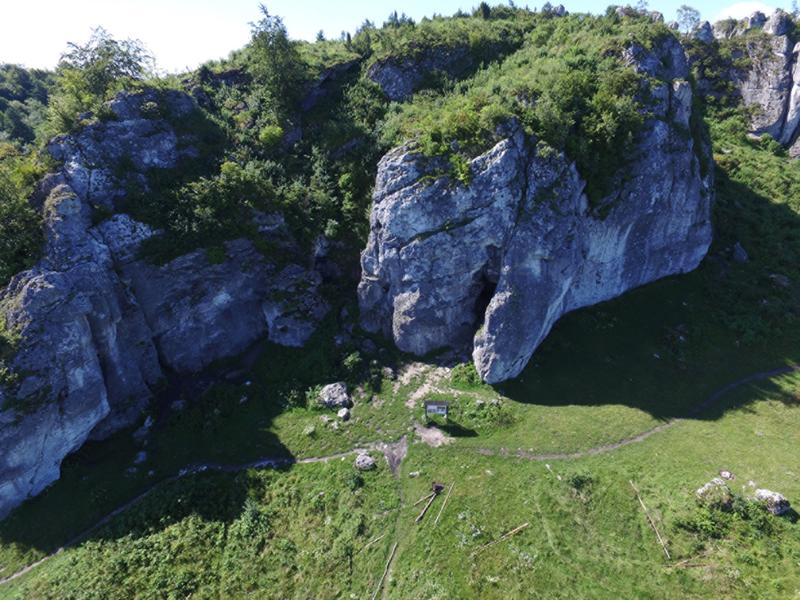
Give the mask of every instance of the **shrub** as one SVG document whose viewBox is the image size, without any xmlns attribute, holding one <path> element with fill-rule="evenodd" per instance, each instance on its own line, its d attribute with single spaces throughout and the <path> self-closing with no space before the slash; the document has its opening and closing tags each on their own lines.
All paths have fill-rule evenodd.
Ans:
<svg viewBox="0 0 800 600">
<path fill-rule="evenodd" d="M 282 140 L 284 133 L 284 129 L 277 125 L 269 125 L 262 127 L 259 133 L 259 140 L 266 148 L 270 149 L 278 145 Z"/>
<path fill-rule="evenodd" d="M 35 157 L 16 155 L 12 149 L 6 158 L 0 157 L 0 286 L 4 285 L 13 275 L 33 265 L 40 255 L 43 242 L 40 216 L 30 205 L 27 200 L 32 188 L 32 182 L 39 174 L 39 168 L 35 163 Z"/>
<path fill-rule="evenodd" d="M 451 381 L 455 386 L 468 388 L 482 385 L 482 381 L 473 363 L 471 361 L 466 363 L 460 364 L 453 368 L 451 372 Z"/>
</svg>

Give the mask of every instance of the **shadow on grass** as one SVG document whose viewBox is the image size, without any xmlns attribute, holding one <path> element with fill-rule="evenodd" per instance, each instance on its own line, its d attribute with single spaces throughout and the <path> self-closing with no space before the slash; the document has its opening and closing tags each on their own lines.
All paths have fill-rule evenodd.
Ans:
<svg viewBox="0 0 800 600">
<path fill-rule="evenodd" d="M 793 524 L 796 524 L 800 518 L 800 514 L 795 509 L 791 508 L 789 510 L 781 515 L 780 516 L 784 519 L 788 521 Z"/>
<path fill-rule="evenodd" d="M 302 393 L 314 386 L 345 378 L 341 365 L 340 351 L 334 347 L 333 338 L 338 326 L 334 311 L 304 349 L 282 347 L 262 342 L 239 357 L 213 365 L 205 373 L 189 377 L 173 377 L 150 406 L 154 421 L 146 445 L 135 441 L 132 428 L 101 442 L 89 442 L 62 462 L 62 477 L 43 493 L 20 506 L 0 523 L 0 563 L 6 576 L 84 534 L 106 516 L 115 515 L 100 528 L 91 530 L 86 539 L 106 539 L 144 532 L 149 528 L 163 528 L 191 512 L 205 519 L 227 521 L 239 515 L 246 496 L 246 465 L 266 459 L 278 459 L 274 469 L 288 468 L 296 458 L 270 429 L 274 420 L 288 408 L 288 397 L 304 398 Z M 198 473 L 177 477 L 188 469 Z"/>
<path fill-rule="evenodd" d="M 435 422 L 427 421 L 426 426 L 434 425 L 445 433 L 452 437 L 460 438 L 469 437 L 477 437 L 478 433 L 476 430 L 468 428 L 450 420 L 446 422 Z"/>
<path fill-rule="evenodd" d="M 639 409 L 663 420 L 674 418 L 718 419 L 723 413 L 720 407 L 724 397 L 737 387 L 782 374 L 800 362 L 800 216 L 787 205 L 773 203 L 750 188 L 731 180 L 718 168 L 714 245 L 702 265 L 694 273 L 663 279 L 602 304 L 570 313 L 559 321 L 518 379 L 497 385 L 495 389 L 516 401 L 546 406 L 583 406 L 620 405 Z M 742 263 L 732 260 L 732 248 L 737 241 L 748 251 L 749 261 Z M 781 400 L 796 405 L 799 400 L 782 394 Z"/>
</svg>

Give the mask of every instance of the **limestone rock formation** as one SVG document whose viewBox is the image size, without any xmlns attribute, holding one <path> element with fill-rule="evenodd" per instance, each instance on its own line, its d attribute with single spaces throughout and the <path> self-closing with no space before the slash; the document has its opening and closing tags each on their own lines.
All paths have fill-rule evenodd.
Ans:
<svg viewBox="0 0 800 600">
<path fill-rule="evenodd" d="M 195 106 L 189 96 L 169 93 L 159 106 L 155 93 L 120 94 L 109 106 L 120 120 L 91 124 L 74 135 L 59 137 L 49 145 L 54 155 L 64 161 L 63 169 L 43 180 L 39 190 L 45 224 L 44 257 L 31 269 L 16 275 L 0 294 L 0 321 L 20 338 L 10 365 L 14 378 L 0 387 L 0 517 L 57 479 L 62 459 L 90 438 L 101 438 L 137 422 L 155 387 L 169 372 L 186 373 L 198 371 L 215 360 L 240 353 L 262 336 L 283 345 L 302 346 L 329 308 L 318 293 L 321 276 L 296 264 L 280 265 L 262 255 L 248 239 L 227 242 L 223 261 L 210 261 L 204 250 L 198 250 L 159 266 L 137 258 L 141 242 L 161 232 L 120 213 L 94 226 L 92 222 L 93 206 L 113 210 L 126 191 L 114 174 L 113 165 L 122 159 L 136 177 L 149 169 L 173 167 L 181 152 L 191 152 L 165 120 L 156 116 L 165 110 L 184 115 Z M 279 217 L 261 214 L 254 219 L 265 235 L 291 243 Z"/>
<path fill-rule="evenodd" d="M 142 180 L 145 172 L 153 168 L 165 169 L 175 167 L 182 156 L 191 155 L 196 151 L 189 145 L 181 148 L 174 130 L 162 116 L 162 112 L 172 118 L 183 118 L 195 109 L 190 97 L 175 91 L 165 92 L 162 99 L 153 89 L 134 94 L 122 92 L 108 104 L 115 119 L 93 123 L 74 134 L 60 135 L 49 142 L 48 150 L 55 160 L 63 162 L 62 172 L 67 182 L 81 198 L 94 206 L 114 211 L 116 201 L 125 195 L 125 182 L 117 174 L 119 164 L 125 164 L 124 175 L 127 180 Z"/>
<path fill-rule="evenodd" d="M 709 148 L 697 146 L 689 134 L 693 98 L 681 45 L 672 37 L 664 39 L 652 53 L 634 46 L 625 53 L 630 65 L 652 77 L 653 118 L 647 120 L 623 177 L 615 178 L 615 193 L 591 207 L 584 192 L 585 184 L 576 168 L 565 157 L 529 139 L 517 128 L 470 164 L 471 182 L 466 187 L 436 173 L 438 164 L 415 153 L 411 146 L 397 148 L 382 158 L 377 176 L 368 245 L 362 256 L 362 279 L 358 289 L 363 328 L 392 337 L 399 349 L 421 355 L 440 348 L 460 346 L 472 338 L 474 363 L 484 381 L 495 383 L 518 375 L 561 314 L 609 299 L 632 288 L 666 276 L 693 270 L 705 255 L 711 241 L 712 175 L 702 173 L 701 160 L 709 160 Z"/>
<path fill-rule="evenodd" d="M 352 405 L 350 397 L 348 393 L 346 384 L 343 382 L 337 382 L 324 386 L 320 391 L 318 401 L 321 406 L 328 408 L 347 408 Z"/>
<path fill-rule="evenodd" d="M 791 509 L 790 502 L 780 493 L 765 489 L 757 489 L 755 493 L 756 500 L 764 504 L 769 512 L 774 515 L 782 515 L 788 513 Z"/>
<path fill-rule="evenodd" d="M 747 106 L 754 108 L 751 119 L 751 132 L 756 135 L 768 134 L 788 148 L 792 156 L 800 156 L 800 146 L 797 142 L 800 131 L 800 68 L 797 63 L 800 45 L 793 42 L 794 23 L 786 12 L 777 9 L 769 18 L 759 11 L 742 21 L 728 20 L 714 24 L 713 37 L 719 40 L 732 40 L 738 44 L 733 47 L 733 59 L 744 59 L 745 68 L 731 68 L 727 75 L 733 82 L 743 103 Z M 715 41 L 709 38 L 705 23 L 695 35 L 695 39 L 710 45 Z"/>
<path fill-rule="evenodd" d="M 376 468 L 376 464 L 375 459 L 368 454 L 364 453 L 357 455 L 354 465 L 356 469 L 363 471 L 371 470 Z"/>
<path fill-rule="evenodd" d="M 430 77 L 431 73 L 440 72 L 452 77 L 457 77 L 476 67 L 468 46 L 442 49 L 438 48 L 423 52 L 420 56 L 399 58 L 391 57 L 377 61 L 369 67 L 367 75 L 370 79 L 380 86 L 386 96 L 393 101 L 402 101 L 407 100 L 417 91 L 421 89 L 426 79 Z"/>
</svg>

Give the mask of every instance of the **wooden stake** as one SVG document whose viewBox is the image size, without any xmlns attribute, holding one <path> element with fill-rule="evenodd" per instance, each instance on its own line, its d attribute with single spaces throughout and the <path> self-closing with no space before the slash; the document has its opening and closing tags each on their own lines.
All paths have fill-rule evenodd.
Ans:
<svg viewBox="0 0 800 600">
<path fill-rule="evenodd" d="M 480 547 L 473 552 L 471 556 L 475 557 L 474 556 L 485 549 L 493 545 L 505 540 L 529 527 L 529 523 L 524 523 L 524 524 L 508 532 L 499 538 Z"/>
<path fill-rule="evenodd" d="M 372 545 L 377 542 L 384 538 L 386 534 L 382 534 L 382 535 L 374 539 L 369 542 L 357 552 L 357 554 L 365 550 Z"/>
<path fill-rule="evenodd" d="M 430 497 L 435 495 L 435 492 L 431 492 L 433 493 L 424 496 L 414 503 L 412 506 L 416 506 L 420 504 L 422 502 L 429 499 Z"/>
<path fill-rule="evenodd" d="M 668 550 L 668 549 L 653 520 L 650 516 L 648 511 L 642 499 L 638 490 L 632 480 L 628 480 L 634 491 L 641 506 L 650 525 L 654 531 L 658 540 L 661 545 L 668 560 L 672 560 Z"/>
<path fill-rule="evenodd" d="M 419 523 L 422 519 L 432 504 L 435 499 L 437 495 L 436 493 L 432 493 L 428 502 L 422 510 L 415 520 L 415 523 Z"/>
<path fill-rule="evenodd" d="M 455 482 L 453 482 L 450 487 L 441 507 L 439 512 L 436 517 L 434 523 L 434 528 L 438 522 L 447 503 L 454 486 Z"/>
<path fill-rule="evenodd" d="M 381 589 L 396 551 L 398 544 L 396 541 L 393 546 L 388 559 L 383 573 L 380 579 L 377 587 L 375 591 L 372 596 L 372 600 L 376 599 Z"/>
</svg>

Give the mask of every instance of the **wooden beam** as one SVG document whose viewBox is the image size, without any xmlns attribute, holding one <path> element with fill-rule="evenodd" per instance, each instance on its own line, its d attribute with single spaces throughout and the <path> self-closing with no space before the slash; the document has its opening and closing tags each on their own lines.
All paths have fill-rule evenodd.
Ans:
<svg viewBox="0 0 800 600">
<path fill-rule="evenodd" d="M 372 596 L 372 600 L 376 599 L 382 587 L 387 574 L 396 551 L 398 544 L 396 541 L 393 546 L 388 559 L 384 570 L 377 587 L 375 591 Z"/>
<path fill-rule="evenodd" d="M 508 532 L 499 538 L 480 547 L 473 552 L 471 556 L 473 557 L 480 552 L 489 547 L 500 542 L 505 540 L 518 533 L 522 531 L 528 527 L 530 523 L 524 523 L 524 524 Z"/>
<path fill-rule="evenodd" d="M 437 495 L 436 493 L 432 493 L 428 502 L 416 518 L 414 523 L 419 523 L 422 519 L 432 504 L 435 499 Z"/>
<path fill-rule="evenodd" d="M 455 482 L 453 482 L 450 487 L 441 507 L 439 512 L 436 517 L 434 523 L 434 528 L 438 522 L 447 503 L 454 486 Z"/>
<path fill-rule="evenodd" d="M 671 557 L 667 547 L 662 537 L 648 511 L 640 495 L 639 491 L 631 479 L 629 482 L 634 491 L 639 502 L 651 527 L 654 531 L 658 540 L 662 547 L 667 559 L 671 561 Z"/>
</svg>

